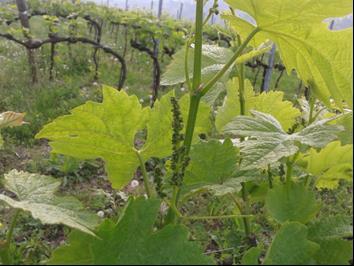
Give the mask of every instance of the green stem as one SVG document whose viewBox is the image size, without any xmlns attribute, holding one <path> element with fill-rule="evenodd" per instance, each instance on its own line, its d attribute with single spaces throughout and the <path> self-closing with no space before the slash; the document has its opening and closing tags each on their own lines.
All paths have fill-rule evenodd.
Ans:
<svg viewBox="0 0 354 266">
<path fill-rule="evenodd" d="M 239 95 L 240 109 L 240 113 L 241 115 L 245 115 L 246 113 L 245 104 L 244 87 L 244 67 L 245 66 L 241 65 L 238 67 L 239 71 Z"/>
<path fill-rule="evenodd" d="M 247 190 L 244 183 L 242 183 L 242 190 L 241 190 L 243 202 L 244 202 L 244 207 L 243 212 L 242 214 L 244 215 L 243 220 L 244 225 L 245 229 L 245 233 L 247 237 L 250 237 L 251 233 L 249 216 L 250 210 L 248 198 L 248 195 Z"/>
<path fill-rule="evenodd" d="M 196 20 L 195 28 L 196 30 L 195 35 L 195 39 L 194 60 L 193 80 L 193 84 L 192 91 L 195 92 L 199 87 L 201 82 L 202 70 L 202 56 L 203 34 L 203 0 L 195 0 L 197 1 L 196 12 Z"/>
<path fill-rule="evenodd" d="M 286 184 L 289 186 L 292 180 L 292 175 L 293 165 L 290 160 L 289 158 L 286 164 L 287 165 L 286 178 Z"/>
<path fill-rule="evenodd" d="M 204 21 L 203 24 L 203 26 L 205 26 L 211 18 L 214 13 L 214 10 L 213 9 L 217 7 L 218 1 L 219 0 L 214 0 L 214 1 L 213 5 L 211 9 L 209 9 L 208 15 Z"/>
<path fill-rule="evenodd" d="M 13 218 L 12 219 L 11 224 L 9 230 L 7 234 L 6 242 L 9 246 L 12 240 L 15 227 L 17 223 L 18 218 L 20 214 L 21 210 L 16 210 L 16 211 Z"/>
<path fill-rule="evenodd" d="M 311 182 L 311 176 L 309 175 L 307 175 L 305 179 L 305 187 L 308 188 Z"/>
<path fill-rule="evenodd" d="M 313 122 L 315 118 L 314 117 L 315 100 L 315 99 L 311 94 L 310 97 L 309 101 L 310 109 L 309 118 L 308 125 L 311 125 Z"/>
<path fill-rule="evenodd" d="M 268 178 L 269 188 L 272 189 L 273 187 L 273 176 L 271 172 L 271 168 L 269 164 L 268 166 L 267 173 L 268 174 Z"/>
<path fill-rule="evenodd" d="M 173 188 L 173 192 L 172 201 L 171 207 L 175 214 L 177 214 L 177 216 L 181 216 L 178 214 L 180 213 L 178 209 L 178 201 L 180 189 L 180 188 L 176 186 Z"/>
<path fill-rule="evenodd" d="M 203 0 L 197 0 L 196 15 L 196 22 L 195 26 L 196 30 L 195 37 L 195 47 L 194 60 L 193 83 L 191 93 L 190 101 L 189 112 L 186 129 L 185 138 L 184 144 L 186 149 L 186 155 L 190 154 L 189 153 L 193 137 L 198 111 L 200 101 L 201 97 L 199 92 L 199 88 L 201 84 L 202 60 L 202 49 L 203 41 L 202 37 L 203 29 Z"/>
<path fill-rule="evenodd" d="M 245 116 L 246 112 L 245 106 L 244 87 L 244 82 L 245 84 L 244 75 L 244 66 L 240 64 L 239 69 L 239 94 L 240 110 L 240 114 Z M 248 215 L 250 213 L 250 209 L 247 190 L 245 186 L 245 183 L 242 183 L 242 188 L 241 192 L 243 201 L 244 203 L 244 208 L 242 214 Z M 245 231 L 246 236 L 250 238 L 251 232 L 250 220 L 248 218 L 248 217 L 244 217 L 243 220 Z"/>
<path fill-rule="evenodd" d="M 185 73 L 186 81 L 188 89 L 190 90 L 192 86 L 191 87 L 190 79 L 188 62 L 189 56 L 190 46 L 195 40 L 195 36 L 193 36 L 187 40 L 185 50 L 185 63 L 184 61 Z M 204 27 L 208 22 L 212 16 L 213 14 L 212 10 L 210 8 L 208 15 L 204 20 L 202 24 L 203 26 Z M 217 0 L 214 0 L 214 4 L 213 6 L 214 8 L 217 3 Z"/>
<path fill-rule="evenodd" d="M 3 247 L 3 252 L 2 250 L 1 255 L 2 263 L 5 265 L 9 265 L 13 264 L 13 260 L 11 255 L 10 252 L 11 244 L 13 237 L 14 230 L 16 226 L 21 210 L 16 210 L 16 211 L 12 219 L 9 230 L 8 230 L 6 238 L 6 242 Z"/>
<path fill-rule="evenodd" d="M 190 91 L 192 87 L 190 80 L 189 69 L 188 60 L 189 62 L 189 54 L 191 42 L 191 40 L 187 40 L 185 50 L 185 63 L 184 61 L 185 72 L 186 82 L 188 90 Z"/>
<path fill-rule="evenodd" d="M 201 82 L 202 64 L 202 49 L 203 41 L 202 37 L 203 29 L 203 0 L 197 0 L 196 15 L 195 30 L 195 34 L 194 41 L 195 39 L 194 58 L 193 80 L 192 87 L 190 90 L 190 103 L 184 143 L 186 156 L 188 156 L 192 142 L 195 127 L 198 111 L 200 101 L 201 97 L 198 92 L 199 87 Z M 171 203 L 171 211 L 169 215 L 170 219 L 168 220 L 175 223 L 178 216 L 178 205 L 179 193 L 180 189 L 178 186 L 174 186 L 173 191 L 173 195 Z M 186 79 L 189 79 L 188 69 L 186 67 Z M 189 44 L 188 44 L 187 51 L 189 48 Z M 185 60 L 185 67 L 187 64 Z"/>
<path fill-rule="evenodd" d="M 186 130 L 184 144 L 186 148 L 186 154 L 188 155 L 189 153 L 193 138 L 195 126 L 197 118 L 198 111 L 201 97 L 198 95 L 191 95 L 190 100 L 189 112 L 188 117 Z"/>
<path fill-rule="evenodd" d="M 288 158 L 286 164 L 287 168 L 286 175 L 286 183 L 288 186 L 290 185 L 292 181 L 293 167 L 300 153 L 299 150 L 293 157 L 292 159 Z"/>
<path fill-rule="evenodd" d="M 145 190 L 148 197 L 149 198 L 151 198 L 152 194 L 151 189 L 149 183 L 148 175 L 146 169 L 145 164 L 142 157 L 141 156 L 139 152 L 140 151 L 136 151 L 136 154 L 139 160 L 140 166 L 142 172 L 144 183 Z"/>
<path fill-rule="evenodd" d="M 259 30 L 257 27 L 255 30 L 253 30 L 243 43 L 239 46 L 235 53 L 229 61 L 230 62 L 226 63 L 222 69 L 206 84 L 202 90 L 202 95 L 205 95 L 216 83 L 226 72 L 235 62 L 236 60 L 241 54 L 248 44 L 256 34 Z"/>
</svg>

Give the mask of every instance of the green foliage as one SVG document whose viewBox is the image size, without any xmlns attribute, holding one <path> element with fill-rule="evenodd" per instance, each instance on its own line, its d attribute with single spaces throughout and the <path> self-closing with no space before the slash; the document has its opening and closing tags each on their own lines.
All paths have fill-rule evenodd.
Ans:
<svg viewBox="0 0 354 266">
<path fill-rule="evenodd" d="M 171 154 L 172 128 L 172 118 L 170 98 L 173 94 L 166 94 L 155 106 L 152 110 L 141 106 L 136 96 L 129 96 L 123 91 L 118 92 L 115 88 L 103 87 L 103 103 L 89 102 L 72 110 L 71 115 L 60 117 L 42 129 L 36 138 L 48 138 L 54 153 L 58 153 L 82 159 L 89 159 L 102 158 L 105 162 L 107 171 L 113 186 L 119 189 L 130 181 L 140 162 L 139 157 L 143 158 L 145 161 L 152 157 L 162 158 Z M 210 124 L 209 119 L 209 107 L 204 104 L 201 108 L 201 114 L 196 126 L 196 133 L 208 132 Z M 140 149 L 136 148 L 134 143 L 136 134 L 146 127 L 147 129 L 147 139 L 144 146 Z M 183 117 L 187 116 L 186 110 L 190 100 L 184 96 L 180 102 Z"/>
<path fill-rule="evenodd" d="M 211 45 L 204 45 L 202 53 L 203 57 L 202 62 L 203 63 L 202 70 L 203 80 L 206 81 L 218 72 L 225 64 L 232 55 L 232 51 L 229 49 Z M 185 72 L 185 50 L 181 48 L 174 56 L 174 58 L 163 75 L 162 79 L 161 84 L 165 86 L 173 85 L 185 82 L 186 81 Z M 188 73 L 191 80 L 193 77 L 193 67 L 194 49 L 190 49 L 188 60 L 187 59 Z"/>
<path fill-rule="evenodd" d="M 337 138 L 336 133 L 342 130 L 342 127 L 334 125 L 325 125 L 334 118 L 319 121 L 310 125 L 297 133 L 291 134 L 287 134 L 282 128 L 279 122 L 273 116 L 252 110 L 253 117 L 245 116 L 238 116 L 224 127 L 224 132 L 243 137 L 252 137 L 240 145 L 243 158 L 241 165 L 242 169 L 264 168 L 271 164 L 276 162 L 284 157 L 290 156 L 294 154 L 299 150 L 298 143 L 316 148 L 320 148 Z"/>
<path fill-rule="evenodd" d="M 154 230 L 154 224 L 158 215 L 161 202 L 156 199 L 146 200 L 142 198 L 131 199 L 122 215 L 116 224 L 111 221 L 107 221 L 100 226 L 96 233 L 98 238 L 91 237 L 78 232 L 74 232 L 70 235 L 69 244 L 56 250 L 49 264 L 65 264 L 112 265 L 174 265 L 195 264 L 199 265 L 212 264 L 212 260 L 207 257 L 202 255 L 201 249 L 194 243 L 188 241 L 188 231 L 181 225 L 169 225 L 159 230 Z"/>
<path fill-rule="evenodd" d="M 353 237 L 353 229 L 351 225 L 352 220 L 350 217 L 338 216 L 333 216 L 331 217 L 326 217 L 316 221 L 312 222 L 309 226 L 309 239 L 316 242 L 320 245 L 320 249 L 317 253 L 315 257 L 317 263 L 324 265 L 347 265 L 352 258 L 353 242 L 342 238 L 347 237 Z"/>
<path fill-rule="evenodd" d="M 247 250 L 242 258 L 242 265 L 259 265 L 259 258 L 261 254 L 262 250 L 260 248 L 256 247 L 253 247 L 248 250 Z"/>
<path fill-rule="evenodd" d="M 353 228 L 351 225 L 352 220 L 351 217 L 345 216 L 331 216 L 327 217 L 324 217 L 319 220 L 312 221 L 309 225 L 309 237 L 315 241 L 323 239 L 344 238 L 350 238 L 353 234 Z"/>
<path fill-rule="evenodd" d="M 315 198 L 315 193 L 305 188 L 304 184 L 296 183 L 291 183 L 289 184 L 280 184 L 275 187 L 269 191 L 266 197 L 266 208 L 271 216 L 279 223 L 291 222 L 295 222 L 306 223 L 312 220 L 318 212 L 320 207 Z"/>
<path fill-rule="evenodd" d="M 343 0 L 334 2 L 318 0 L 296 2 L 289 0 L 246 1 L 238 0 L 228 0 L 227 2 L 232 8 L 241 10 L 246 12 L 254 18 L 256 24 L 251 24 L 236 16 L 224 16 L 244 39 L 254 30 L 259 30 L 254 39 L 254 46 L 268 39 L 276 43 L 288 72 L 295 69 L 302 80 L 307 83 L 316 94 L 318 98 L 328 105 L 330 96 L 334 98 L 339 106 L 342 106 L 342 99 L 352 106 L 352 73 L 351 69 L 352 51 L 352 29 L 331 32 L 323 22 L 325 18 L 345 16 L 351 12 L 352 4 L 351 0 Z"/>
<path fill-rule="evenodd" d="M 193 141 L 195 142 L 199 140 L 199 135 L 203 133 L 210 133 L 212 126 L 211 119 L 211 110 L 209 105 L 203 102 L 201 102 L 199 106 L 198 113 L 198 115 L 194 129 L 194 134 Z M 180 109 L 181 107 L 182 118 L 184 122 L 184 130 L 186 130 L 187 126 L 188 116 L 190 105 L 190 98 L 188 94 L 185 94 L 179 101 Z"/>
<path fill-rule="evenodd" d="M 306 170 L 308 173 L 316 177 L 316 187 L 320 189 L 334 189 L 338 187 L 339 181 L 343 179 L 350 181 L 352 180 L 352 174 L 353 168 L 352 164 L 353 156 L 353 145 L 346 145 L 342 146 L 340 142 L 336 141 L 327 145 L 325 148 L 318 152 L 314 149 L 311 149 L 308 154 L 303 157 L 303 161 L 307 164 Z"/>
<path fill-rule="evenodd" d="M 197 184 L 202 185 L 219 184 L 223 184 L 226 180 L 230 178 L 234 171 L 237 161 L 236 151 L 230 139 L 226 139 L 224 143 L 214 140 L 207 142 L 202 142 L 197 144 L 192 147 L 190 155 L 191 161 L 186 171 L 185 181 L 187 185 L 193 185 Z"/>
<path fill-rule="evenodd" d="M 101 197 L 91 196 L 96 201 L 86 200 L 86 204 L 97 211 L 97 216 L 110 216 L 97 227 L 97 217 L 87 212 L 77 199 L 55 195 L 61 183 L 50 177 L 13 171 L 5 176 L 5 189 L 14 194 L 0 194 L 0 200 L 14 208 L 28 212 L 45 224 L 63 224 L 73 228 L 65 244 L 58 247 L 50 257 L 50 251 L 41 256 L 50 260 L 37 263 L 64 264 L 129 264 L 138 265 L 237 264 L 251 265 L 266 264 L 347 264 L 352 257 L 352 230 L 350 217 L 327 215 L 322 207 L 327 204 L 326 193 L 352 178 L 352 157 L 352 99 L 352 29 L 331 32 L 322 20 L 351 12 L 351 1 L 316 0 L 302 1 L 278 0 L 227 0 L 231 12 L 223 16 L 229 21 L 222 30 L 203 31 L 203 1 L 197 1 L 196 27 L 164 17 L 159 20 L 147 12 L 129 12 L 78 1 L 48 1 L 30 0 L 31 30 L 23 30 L 17 22 L 16 6 L 0 7 L 0 37 L 10 38 L 2 30 L 21 40 L 30 37 L 36 42 L 53 34 L 81 38 L 99 38 L 105 52 L 111 48 L 125 58 L 129 69 L 138 68 L 138 75 L 128 75 L 128 81 L 138 83 L 139 92 L 127 86 L 120 91 L 104 85 L 102 102 L 90 101 L 74 109 L 67 115 L 52 120 L 88 98 L 96 99 L 96 85 L 73 90 L 70 86 L 89 80 L 82 78 L 95 69 L 86 63 L 90 52 L 80 46 L 57 44 L 54 52 L 55 76 L 62 78 L 66 86 L 50 83 L 61 88 L 50 92 L 42 81 L 37 85 L 41 90 L 24 94 L 18 89 L 2 98 L 0 103 L 3 110 L 29 111 L 32 134 L 45 122 L 50 122 L 36 137 L 48 139 L 53 153 L 66 156 L 54 159 L 58 176 L 81 176 L 79 160 L 101 159 L 104 163 L 109 182 L 103 178 L 104 172 L 97 166 L 99 178 L 93 174 L 88 186 L 100 187 Z M 273 91 L 257 94 L 242 65 L 268 67 L 261 62 L 274 43 L 278 49 L 276 69 L 280 71 L 299 76 L 307 89 L 309 100 L 301 100 L 301 87 L 294 97 L 294 84 L 285 89 L 288 93 Z M 151 81 L 145 77 L 152 57 L 156 61 L 156 48 L 160 51 L 158 59 L 162 69 L 169 64 L 160 84 L 167 86 L 188 83 L 189 93 L 181 95 L 173 90 L 160 91 L 161 97 L 149 108 L 143 104 L 147 97 L 140 85 Z M 13 216 L 0 208 L 1 215 L 5 212 L 6 231 L 1 229 L 0 256 L 3 264 L 23 262 L 17 232 L 18 212 Z M 112 68 L 112 58 L 107 58 L 101 53 L 95 53 L 95 62 L 104 61 L 97 74 L 113 83 L 118 68 Z M 0 127 L 23 125 L 23 114 L 8 113 L 0 114 Z M 37 64 L 41 76 L 48 68 L 46 59 L 52 47 L 43 47 Z M 338 200 L 335 213 L 352 214 L 348 204 Z M 139 58 L 129 57 L 129 42 L 140 51 Z M 9 77 L 8 91 L 15 84 L 19 87 L 27 83 Z M 244 20 L 239 11 L 247 12 L 254 18 L 254 24 Z M 90 198 L 89 193 L 80 188 L 76 193 L 82 198 Z M 16 66 L 18 73 L 24 72 L 23 61 L 17 60 Z M 218 12 L 216 0 L 207 18 Z M 303 113 L 291 102 L 297 98 Z M 216 254 L 217 262 L 202 253 Z M 21 239 L 29 239 L 33 234 L 21 234 Z M 67 53 L 70 66 L 62 64 Z M 140 196 L 128 200 L 125 193 Z M 8 69 L 0 78 L 7 76 L 14 69 Z M 69 73 L 77 83 L 68 82 Z M 17 50 L 0 46 L 10 53 Z M 196 243 L 202 241 L 205 251 Z M 173 57 L 171 63 L 163 55 Z M 225 47 L 216 46 L 224 41 Z M 153 180 L 156 190 L 151 190 Z M 120 210 L 123 201 L 127 204 Z M 113 218 L 117 212 L 120 218 Z"/>
<path fill-rule="evenodd" d="M 0 200 L 14 208 L 30 212 L 33 217 L 40 220 L 43 224 L 63 224 L 89 234 L 93 234 L 92 232 L 98 221 L 96 216 L 86 211 L 81 203 L 76 199 L 72 197 L 60 197 L 55 195 L 55 193 L 59 188 L 60 182 L 51 177 L 38 175 L 39 174 L 31 174 L 23 172 L 19 172 L 14 170 L 5 175 L 5 188 L 15 194 L 18 200 L 15 200 L 3 194 L 0 194 Z"/>
<path fill-rule="evenodd" d="M 345 114 L 336 121 L 337 124 L 343 126 L 345 130 L 339 133 L 338 136 L 339 139 L 343 145 L 348 144 L 353 144 L 353 116 L 352 112 Z"/>
<path fill-rule="evenodd" d="M 231 49 L 221 47 L 213 45 L 203 45 L 202 56 L 202 80 L 205 82 L 212 78 L 215 74 L 223 68 L 233 54 Z M 161 84 L 167 86 L 182 83 L 186 81 L 185 71 L 185 50 L 181 48 L 174 56 L 173 60 L 168 67 L 162 78 Z M 271 49 L 271 45 L 268 43 L 264 43 L 255 49 L 249 52 L 244 54 L 237 59 L 235 63 L 238 64 L 242 64 L 250 60 L 255 57 L 259 56 L 265 53 Z M 189 78 L 192 79 L 193 77 L 194 53 L 194 49 L 190 47 L 189 55 L 187 59 L 187 63 Z"/>
<path fill-rule="evenodd" d="M 313 258 L 316 253 L 319 249 L 319 245 L 313 242 L 308 239 L 308 230 L 306 226 L 300 223 L 296 222 L 290 222 L 283 224 L 277 233 L 267 253 L 264 263 L 266 265 L 311 265 L 315 263 Z"/>
<path fill-rule="evenodd" d="M 105 160 L 106 164 L 106 168 L 114 187 L 120 187 L 128 183 L 136 169 L 139 163 L 134 147 L 134 141 L 137 131 L 143 129 L 146 122 L 148 110 L 142 108 L 138 100 L 135 96 L 129 96 L 124 92 L 119 92 L 112 88 L 105 87 L 103 90 L 104 98 L 103 104 L 89 102 L 72 110 L 72 114 L 57 119 L 49 125 L 45 126 L 41 132 L 37 135 L 37 138 L 47 138 L 51 140 L 51 144 L 54 153 L 58 153 L 82 159 L 90 159 L 101 158 Z M 127 113 L 129 113 L 129 120 L 125 118 Z"/>
<path fill-rule="evenodd" d="M 329 240 L 320 240 L 317 242 L 320 246 L 320 250 L 315 254 L 314 258 L 319 265 L 348 265 L 348 262 L 352 259 L 353 251 L 353 245 L 351 241 L 340 239 L 331 239 Z"/>
<path fill-rule="evenodd" d="M 295 123 L 295 119 L 300 115 L 300 111 L 294 107 L 291 102 L 283 100 L 283 92 L 272 91 L 267 93 L 266 92 L 256 95 L 249 80 L 245 80 L 245 89 L 244 93 L 245 103 L 245 114 L 249 115 L 252 110 L 270 114 L 277 119 L 285 130 L 290 129 Z M 225 97 L 223 105 L 218 109 L 216 117 L 216 128 L 220 131 L 237 116 L 241 115 L 239 96 L 239 83 L 237 77 L 228 82 L 227 87 L 227 96 Z"/>
</svg>

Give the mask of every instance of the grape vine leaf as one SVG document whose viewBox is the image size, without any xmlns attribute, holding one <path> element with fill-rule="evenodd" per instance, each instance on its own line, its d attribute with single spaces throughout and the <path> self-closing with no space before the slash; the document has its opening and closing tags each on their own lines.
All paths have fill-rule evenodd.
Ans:
<svg viewBox="0 0 354 266">
<path fill-rule="evenodd" d="M 264 265 L 314 265 L 315 263 L 314 257 L 319 248 L 318 244 L 308 239 L 308 230 L 306 226 L 300 223 L 296 222 L 289 222 L 284 224 L 283 224 L 273 240 L 265 258 Z"/>
<path fill-rule="evenodd" d="M 17 198 L 17 200 L 11 198 L 3 194 L 0 194 L 0 201 L 2 201 L 14 208 L 30 212 L 35 219 L 39 219 L 43 224 L 62 224 L 81 231 L 87 234 L 91 234 L 98 222 L 97 216 L 86 211 L 82 204 L 75 198 L 71 197 L 60 197 L 55 195 L 55 193 L 59 188 L 60 182 L 51 177 L 12 170 L 7 174 L 5 174 L 5 188 L 15 194 Z"/>
<path fill-rule="evenodd" d="M 261 55 L 270 51 L 272 47 L 273 43 L 269 41 L 265 41 L 258 46 L 253 49 L 250 47 L 247 48 L 245 53 L 241 54 L 236 60 L 236 64 L 242 64 L 254 58 L 261 56 Z"/>
<path fill-rule="evenodd" d="M 272 189 L 268 191 L 266 198 L 266 208 L 269 213 L 276 221 L 280 223 L 284 223 L 289 221 L 293 221 L 300 222 L 305 224 L 315 217 L 319 210 L 319 206 L 316 200 L 314 192 L 306 189 L 304 185 L 299 183 L 292 183 L 288 184 L 279 184 Z"/>
<path fill-rule="evenodd" d="M 148 109 L 143 109 L 136 96 L 129 96 L 123 91 L 117 91 L 115 88 L 103 87 L 103 103 L 95 103 L 90 101 L 72 110 L 70 115 L 62 116 L 46 126 L 37 134 L 36 138 L 46 138 L 50 140 L 50 144 L 52 148 L 52 152 L 74 157 L 81 159 L 91 159 L 102 158 L 105 162 L 106 169 L 113 186 L 113 187 L 118 188 L 128 183 L 139 164 L 136 152 L 134 148 L 134 142 L 135 134 L 145 126 Z"/>
<path fill-rule="evenodd" d="M 345 240 L 341 239 L 329 239 L 327 240 L 320 240 L 316 242 L 320 247 L 319 251 L 315 254 L 314 258 L 318 265 L 349 265 L 352 258 L 353 252 L 353 245 L 352 241 Z"/>
<path fill-rule="evenodd" d="M 308 238 L 312 241 L 314 241 L 320 245 L 320 250 L 316 254 L 315 259 L 318 264 L 335 265 L 348 265 L 350 260 L 352 257 L 353 242 L 349 240 L 345 240 L 344 238 L 352 238 L 353 235 L 352 218 L 348 216 L 331 216 L 329 217 L 325 217 L 310 223 L 308 226 L 309 230 Z"/>
<path fill-rule="evenodd" d="M 309 238 L 314 241 L 326 239 L 345 238 L 349 238 L 353 236 L 353 232 L 352 219 L 350 216 L 337 215 L 335 216 L 330 216 L 315 220 L 308 224 L 309 232 Z"/>
<path fill-rule="evenodd" d="M 0 114 L 0 128 L 9 127 L 21 126 L 21 125 L 25 124 L 24 120 L 25 114 L 23 113 L 17 113 L 10 111 L 8 111 Z"/>
<path fill-rule="evenodd" d="M 145 161 L 153 156 L 162 158 L 171 154 L 171 133 L 172 117 L 171 112 L 172 106 L 170 102 L 170 97 L 174 96 L 173 90 L 159 100 L 154 103 L 154 108 L 150 111 L 147 127 L 147 138 L 145 143 L 141 151 L 142 156 L 143 154 Z"/>
<path fill-rule="evenodd" d="M 214 45 L 203 45 L 202 52 L 202 81 L 207 81 L 213 77 L 217 72 L 223 68 L 233 55 L 233 53 L 231 49 L 221 47 Z M 167 68 L 166 72 L 162 75 L 161 85 L 169 86 L 185 82 L 186 81 L 185 68 L 185 49 L 182 49 L 176 53 L 172 61 Z M 235 62 L 237 64 L 241 64 L 250 60 L 253 58 L 265 53 L 271 49 L 271 43 L 267 42 L 262 43 L 256 48 L 240 56 Z M 189 56 L 187 62 L 189 73 L 189 78 L 192 79 L 193 77 L 194 53 L 194 49 L 190 47 Z"/>
<path fill-rule="evenodd" d="M 232 51 L 229 49 L 212 45 L 203 45 L 202 58 L 202 78 L 204 81 L 212 77 L 215 73 L 219 71 L 232 55 Z M 172 62 L 168 66 L 166 71 L 163 75 L 161 81 L 161 85 L 165 86 L 169 86 L 185 82 L 186 81 L 185 70 L 185 49 L 180 49 L 174 56 Z M 189 71 L 190 78 L 193 78 L 193 72 L 194 50 L 193 48 L 190 48 L 189 55 L 187 63 Z"/>
<path fill-rule="evenodd" d="M 37 134 L 36 138 L 48 138 L 53 152 L 82 159 L 93 159 L 100 158 L 104 160 L 109 178 L 114 188 L 120 188 L 128 183 L 139 165 L 139 156 L 146 160 L 152 157 L 163 157 L 171 154 L 172 124 L 172 117 L 170 97 L 174 95 L 173 92 L 166 94 L 161 100 L 156 102 L 154 109 L 143 108 L 136 96 L 128 96 L 126 92 L 105 86 L 103 90 L 103 103 L 88 102 L 72 110 L 71 114 L 58 118 L 46 126 Z M 196 123 L 196 139 L 198 133 L 207 132 L 210 125 L 210 107 L 202 102 L 200 115 Z M 145 145 L 138 150 L 135 146 L 135 134 L 147 127 L 147 139 Z M 180 101 L 182 116 L 186 117 L 189 101 L 186 95 Z"/>
<path fill-rule="evenodd" d="M 279 91 L 273 91 L 261 93 L 260 95 L 256 95 L 250 81 L 245 79 L 245 90 L 244 94 L 245 100 L 245 115 L 250 115 L 250 111 L 253 110 L 273 115 L 280 123 L 284 129 L 288 130 L 293 126 L 297 117 L 301 115 L 300 111 L 296 108 L 295 108 L 291 102 L 283 100 L 284 93 Z M 232 121 L 232 119 L 241 114 L 240 112 L 239 91 L 239 85 L 238 78 L 234 78 L 227 83 L 227 96 L 225 97 L 223 105 L 218 109 L 215 122 L 216 127 L 219 132 L 225 125 Z"/>
<path fill-rule="evenodd" d="M 276 162 L 282 158 L 290 156 L 296 153 L 299 149 L 297 143 L 317 148 L 322 148 L 337 138 L 337 133 L 344 129 L 340 126 L 336 125 L 327 125 L 327 123 L 335 119 L 335 117 L 318 121 L 305 128 L 299 132 L 292 134 L 287 134 L 282 128 L 281 124 L 271 115 L 251 110 L 251 114 L 255 117 L 245 116 L 238 116 L 224 127 L 224 133 L 231 134 L 243 137 L 249 137 L 251 138 L 239 144 L 243 158 L 241 165 L 241 169 L 246 170 L 257 168 L 264 168 L 271 164 Z"/>
<path fill-rule="evenodd" d="M 23 113 L 18 113 L 10 111 L 8 111 L 0 114 L 0 149 L 3 145 L 3 139 L 1 135 L 1 130 L 2 128 L 11 127 L 15 127 L 20 126 L 26 123 L 25 121 L 24 123 L 24 118 L 25 114 Z"/>
<path fill-rule="evenodd" d="M 352 29 L 331 32 L 323 21 L 330 17 L 340 17 L 352 13 L 352 1 L 348 0 L 333 1 L 327 0 L 296 1 L 286 0 L 266 0 L 260 1 L 250 0 L 246 1 L 240 0 L 227 0 L 226 2 L 233 8 L 247 13 L 254 19 L 254 23 L 248 22 L 241 17 L 228 15 L 224 16 L 241 36 L 244 40 L 254 29 L 259 30 L 251 44 L 256 45 L 266 40 L 272 40 L 276 45 L 289 74 L 294 68 L 302 80 L 314 91 L 318 98 L 329 106 L 329 99 L 331 95 L 338 105 L 342 107 L 342 101 L 346 101 L 352 107 L 352 39 Z"/>
<path fill-rule="evenodd" d="M 190 153 L 190 163 L 186 170 L 185 177 L 185 183 L 188 185 L 194 185 L 199 184 L 199 185 L 222 184 L 226 179 L 230 178 L 236 167 L 237 159 L 237 153 L 230 139 L 226 139 L 222 144 L 217 140 L 211 140 L 207 142 L 201 142 L 192 146 Z"/>
<path fill-rule="evenodd" d="M 212 127 L 211 116 L 211 110 L 210 106 L 206 103 L 204 102 L 200 102 L 199 108 L 198 110 L 198 114 L 194 130 L 194 134 L 193 141 L 195 144 L 199 139 L 199 135 L 202 133 L 209 133 Z M 181 109 L 182 117 L 184 125 L 184 131 L 185 133 L 186 126 L 188 119 L 188 114 L 189 110 L 190 100 L 189 94 L 185 94 L 179 101 L 180 109 Z M 172 129 L 171 131 L 171 137 L 172 135 Z"/>
<path fill-rule="evenodd" d="M 242 258 L 241 264 L 244 265 L 259 265 L 259 259 L 261 255 L 262 250 L 258 247 L 253 247 L 251 248 L 245 252 Z"/>
<path fill-rule="evenodd" d="M 50 264 L 60 264 L 75 265 L 79 264 L 98 265 L 188 265 L 208 265 L 213 264 L 212 258 L 202 255 L 202 250 L 194 243 L 188 240 L 188 231 L 183 225 L 168 225 L 163 228 L 158 230 L 154 230 L 154 224 L 157 218 L 161 202 L 157 199 L 150 199 L 139 198 L 130 200 L 117 223 L 111 221 L 107 221 L 100 226 L 96 233 L 99 238 L 85 236 L 81 233 L 76 231 L 70 235 L 68 244 L 57 249 L 50 260 Z"/>
<path fill-rule="evenodd" d="M 154 157 L 162 158 L 172 154 L 172 136 L 173 132 L 172 125 L 172 106 L 170 99 L 175 96 L 174 91 L 171 91 L 165 95 L 159 100 L 155 102 L 154 107 L 150 112 L 147 122 L 147 138 L 143 148 L 139 151 L 145 160 Z M 199 139 L 198 135 L 202 133 L 208 133 L 211 128 L 210 111 L 208 104 L 201 102 L 199 108 L 198 117 L 195 126 L 194 142 Z M 188 118 L 189 102 L 189 95 L 185 94 L 180 98 L 179 103 L 181 114 L 184 124 L 184 132 Z"/>
<path fill-rule="evenodd" d="M 220 95 L 224 94 L 226 91 L 226 87 L 224 82 L 220 82 L 220 81 L 218 82 L 202 97 L 202 102 L 204 102 L 208 104 L 209 106 L 213 107 L 217 104 L 216 101 L 221 97 Z"/>
<path fill-rule="evenodd" d="M 341 179 L 352 181 L 352 177 L 353 167 L 352 163 L 353 159 L 353 145 L 344 145 L 343 147 L 339 141 L 336 141 L 329 144 L 318 153 L 316 149 L 311 149 L 301 160 L 305 161 L 307 165 L 306 170 L 309 173 L 317 177 L 316 182 L 316 187 L 320 189 L 333 189 L 337 188 Z"/>
<path fill-rule="evenodd" d="M 343 145 L 348 144 L 353 144 L 353 114 L 354 113 L 350 112 L 343 115 L 343 116 L 337 119 L 336 124 L 341 125 L 346 129 L 343 131 L 338 133 L 338 137 L 339 139 Z"/>
</svg>

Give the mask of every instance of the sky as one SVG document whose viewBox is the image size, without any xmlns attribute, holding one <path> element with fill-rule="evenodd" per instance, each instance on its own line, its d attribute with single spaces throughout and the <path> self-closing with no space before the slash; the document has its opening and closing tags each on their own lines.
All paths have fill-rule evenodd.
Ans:
<svg viewBox="0 0 354 266">
<path fill-rule="evenodd" d="M 177 15 L 180 9 L 182 2 L 183 4 L 183 8 L 182 17 L 185 19 L 193 20 L 195 15 L 195 0 L 163 0 L 163 12 L 168 13 L 173 17 L 177 18 Z M 159 0 L 128 0 L 129 10 L 139 9 L 152 10 L 156 15 L 157 12 Z M 338 19 L 334 25 L 334 29 L 338 29 L 350 27 L 353 25 L 353 18 L 352 14 L 344 19 Z M 101 4 L 123 8 L 125 8 L 126 4 L 126 0 L 89 0 Z M 227 9 L 227 5 L 222 1 L 224 0 L 219 0 L 220 9 L 223 10 Z M 213 22 L 217 23 L 221 21 L 220 18 L 214 17 Z M 209 6 L 211 6 L 213 1 L 209 0 Z M 207 8 L 204 10 L 208 10 Z"/>
</svg>

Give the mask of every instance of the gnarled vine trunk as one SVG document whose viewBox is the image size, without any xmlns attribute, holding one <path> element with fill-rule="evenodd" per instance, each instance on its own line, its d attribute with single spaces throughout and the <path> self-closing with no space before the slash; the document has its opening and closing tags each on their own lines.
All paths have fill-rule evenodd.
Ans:
<svg viewBox="0 0 354 266">
<path fill-rule="evenodd" d="M 24 35 L 30 43 L 32 42 L 32 38 L 30 34 L 30 26 L 28 14 L 28 9 L 27 5 L 26 0 L 16 0 L 16 5 L 19 13 L 19 17 L 21 25 L 23 29 L 23 33 Z M 32 83 L 38 83 L 37 70 L 35 59 L 34 49 L 26 48 L 27 49 L 28 61 L 31 69 L 31 73 Z"/>
</svg>

